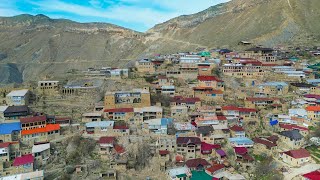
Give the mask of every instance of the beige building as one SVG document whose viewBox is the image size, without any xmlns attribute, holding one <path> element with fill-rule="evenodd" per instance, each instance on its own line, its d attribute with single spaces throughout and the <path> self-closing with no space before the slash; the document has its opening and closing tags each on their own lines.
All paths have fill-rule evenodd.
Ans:
<svg viewBox="0 0 320 180">
<path fill-rule="evenodd" d="M 56 93 L 60 92 L 59 91 L 59 81 L 38 81 L 38 88 L 39 92 L 44 94 L 48 95 Z"/>
<path fill-rule="evenodd" d="M 149 106 L 151 107 L 134 108 L 134 115 L 135 121 L 144 122 L 142 121 L 153 119 L 158 119 L 163 117 L 163 108 L 161 107 L 153 106 Z"/>
<path fill-rule="evenodd" d="M 264 77 L 265 73 L 261 65 L 256 65 L 248 64 L 250 65 L 236 64 L 225 64 L 221 67 L 222 73 L 226 76 L 230 76 L 238 78 L 260 78 Z"/>
<path fill-rule="evenodd" d="M 283 161 L 291 166 L 296 167 L 298 167 L 309 162 L 311 160 L 310 153 L 305 149 L 299 149 L 295 150 L 292 150 L 280 153 L 280 157 Z"/>
<path fill-rule="evenodd" d="M 101 121 L 102 119 L 102 113 L 98 112 L 95 112 L 91 113 L 84 113 L 82 116 L 82 122 L 86 123 L 89 122 Z"/>
<path fill-rule="evenodd" d="M 255 95 L 264 96 L 275 96 L 284 95 L 288 93 L 289 89 L 289 85 L 287 83 L 283 82 L 268 82 L 256 86 L 255 89 Z"/>
<path fill-rule="evenodd" d="M 104 108 L 106 109 L 125 108 L 139 108 L 151 106 L 151 104 L 149 88 L 145 88 L 143 89 L 134 89 L 131 91 L 106 92 L 105 96 L 105 103 Z"/>
<path fill-rule="evenodd" d="M 193 159 L 200 157 L 201 153 L 201 142 L 200 138 L 196 137 L 178 137 L 177 140 L 177 146 L 176 150 L 177 154 L 181 155 L 186 159 L 184 160 Z"/>
<path fill-rule="evenodd" d="M 147 59 L 142 59 L 144 60 L 140 60 L 136 62 L 136 67 L 138 72 L 144 73 L 148 73 L 151 74 L 155 72 L 155 66 L 153 62 L 151 60 Z"/>
</svg>

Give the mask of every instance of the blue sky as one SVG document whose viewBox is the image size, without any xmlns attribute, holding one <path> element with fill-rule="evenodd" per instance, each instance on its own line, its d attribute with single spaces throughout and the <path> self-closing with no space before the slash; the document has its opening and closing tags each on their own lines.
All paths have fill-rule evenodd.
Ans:
<svg viewBox="0 0 320 180">
<path fill-rule="evenodd" d="M 111 23 L 139 31 L 145 31 L 157 24 L 163 22 L 180 15 L 192 14 L 203 10 L 213 5 L 227 1 L 229 0 L 0 0 L 0 16 L 12 16 L 20 14 L 44 14 L 52 18 L 62 18 L 74 20 L 80 22 L 106 22 Z"/>
</svg>

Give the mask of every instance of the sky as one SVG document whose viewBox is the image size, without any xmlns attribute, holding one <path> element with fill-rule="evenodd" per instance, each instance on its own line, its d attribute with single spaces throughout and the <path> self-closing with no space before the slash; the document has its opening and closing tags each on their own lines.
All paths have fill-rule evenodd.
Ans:
<svg viewBox="0 0 320 180">
<path fill-rule="evenodd" d="M 31 15 L 42 14 L 46 15 L 52 18 L 60 19 L 61 18 L 73 20 L 79 22 L 102 22 L 111 23 L 138 31 L 143 32 L 151 28 L 155 25 L 164 22 L 180 15 L 186 15 L 196 13 L 206 9 L 214 5 L 228 1 L 229 0 L 0 0 L 0 16 L 12 16 L 22 14 L 33 14 Z"/>
</svg>

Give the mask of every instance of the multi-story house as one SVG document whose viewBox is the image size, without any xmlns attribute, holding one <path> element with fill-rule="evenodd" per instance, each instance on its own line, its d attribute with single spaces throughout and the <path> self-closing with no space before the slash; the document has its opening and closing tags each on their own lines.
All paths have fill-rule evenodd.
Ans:
<svg viewBox="0 0 320 180">
<path fill-rule="evenodd" d="M 0 158 L 1 162 L 6 162 L 10 161 L 10 142 L 5 142 L 7 143 L 0 143 Z"/>
<path fill-rule="evenodd" d="M 191 110 L 195 110 L 201 106 L 201 102 L 200 98 L 194 97 L 196 98 L 188 98 L 180 96 L 176 96 L 171 99 L 171 104 L 170 102 L 171 107 L 177 107 L 181 106 L 182 107 L 186 107 Z"/>
<path fill-rule="evenodd" d="M 24 89 L 22 90 L 14 90 L 7 94 L 6 99 L 6 104 L 8 104 L 10 106 L 14 106 L 27 105 L 29 104 L 30 96 L 30 91 L 28 89 Z"/>
<path fill-rule="evenodd" d="M 120 121 L 124 121 L 129 122 L 127 121 L 132 121 L 134 116 L 134 108 L 117 108 L 113 109 L 105 109 L 104 112 L 104 117 L 109 120 Z"/>
<path fill-rule="evenodd" d="M 268 96 L 266 97 L 273 96 L 284 95 L 288 93 L 289 87 L 289 85 L 287 83 L 283 82 L 269 82 L 261 84 L 257 86 L 256 85 L 255 91 L 255 95 L 258 96 Z"/>
<path fill-rule="evenodd" d="M 299 148 L 304 145 L 304 137 L 300 134 L 299 130 L 295 129 L 294 130 L 284 131 L 280 132 L 280 141 L 284 143 L 286 146 L 287 147 L 294 149 L 295 148 Z"/>
<path fill-rule="evenodd" d="M 29 145 L 40 142 L 45 142 L 58 138 L 60 135 L 60 124 L 45 124 L 44 127 L 35 127 L 31 129 L 25 129 L 21 131 L 21 142 L 24 144 Z"/>
<path fill-rule="evenodd" d="M 41 142 L 39 143 L 35 143 L 32 148 L 32 152 L 31 152 L 34 157 L 35 161 L 35 164 L 38 168 L 41 164 L 42 165 L 46 164 L 50 157 L 50 142 Z"/>
<path fill-rule="evenodd" d="M 168 126 L 173 123 L 173 119 L 171 118 L 161 118 L 159 119 L 152 119 L 144 121 L 144 129 L 147 130 L 147 134 L 148 133 L 152 132 L 150 133 L 161 134 L 168 134 Z"/>
<path fill-rule="evenodd" d="M 177 146 L 176 153 L 182 155 L 186 160 L 189 159 L 193 159 L 199 157 L 200 157 L 201 151 L 201 142 L 200 138 L 196 137 L 178 137 L 176 143 L 177 141 Z"/>
<path fill-rule="evenodd" d="M 146 88 L 142 89 L 134 89 L 131 91 L 122 91 L 112 92 L 108 92 L 105 94 L 104 109 L 108 109 L 125 108 L 138 108 L 151 106 L 151 104 L 149 88 Z"/>
<path fill-rule="evenodd" d="M 230 76 L 240 78 L 260 78 L 264 77 L 265 73 L 262 67 L 261 63 L 259 64 L 256 63 L 252 64 L 245 64 L 247 65 L 241 64 L 225 64 L 221 67 L 222 73 L 226 76 Z"/>
<path fill-rule="evenodd" d="M 270 48 L 254 47 L 256 48 L 251 48 L 246 50 L 243 52 L 239 53 L 239 56 L 242 58 L 251 58 L 256 59 L 264 63 L 265 64 L 272 64 L 277 63 L 276 55 L 275 57 L 274 54 L 274 50 Z"/>
<path fill-rule="evenodd" d="M 46 126 L 47 117 L 45 116 L 34 116 L 32 117 L 28 117 L 20 118 L 21 126 L 22 130 L 27 130 L 39 128 L 42 128 Z"/>
<path fill-rule="evenodd" d="M 245 100 L 245 106 L 248 108 L 264 108 L 268 106 L 272 106 L 281 104 L 283 103 L 281 103 L 279 98 L 271 98 L 255 97 L 247 97 Z"/>
<path fill-rule="evenodd" d="M 147 73 L 151 74 L 155 72 L 155 66 L 153 62 L 149 59 L 143 59 L 138 61 L 137 60 L 136 65 L 137 71 L 143 73 Z"/>
<path fill-rule="evenodd" d="M 198 87 L 209 87 L 213 89 L 224 91 L 224 82 L 216 77 L 214 76 L 198 76 Z"/>
<path fill-rule="evenodd" d="M 231 137 L 245 137 L 245 130 L 243 129 L 244 128 L 237 125 L 235 125 L 229 128 L 230 129 Z"/>
<path fill-rule="evenodd" d="M 157 119 L 162 118 L 163 114 L 163 108 L 161 107 L 153 106 L 149 106 L 151 107 L 135 108 L 134 109 L 134 117 L 135 121 L 144 122 L 142 121 L 153 119 Z"/>
<path fill-rule="evenodd" d="M 308 106 L 307 108 L 306 106 L 307 116 L 310 120 L 315 121 L 315 122 L 320 120 L 320 106 Z"/>
<path fill-rule="evenodd" d="M 223 114 L 228 118 L 244 118 L 242 119 L 247 120 L 256 119 L 257 117 L 257 110 L 254 108 L 247 108 L 232 106 L 223 106 L 222 109 Z"/>
<path fill-rule="evenodd" d="M 23 173 L 32 172 L 34 167 L 33 168 L 34 162 L 34 156 L 31 154 L 27 154 L 29 155 L 24 155 L 20 157 L 16 157 L 13 162 L 13 167 L 9 169 L 12 173 L 13 174 Z"/>
<path fill-rule="evenodd" d="M 3 116 L 4 116 L 6 120 L 16 120 L 20 118 L 20 117 L 24 117 L 29 115 L 30 111 L 28 107 L 28 106 L 23 105 L 21 106 L 11 106 L 7 107 L 5 111 L 3 112 Z"/>
<path fill-rule="evenodd" d="M 208 126 L 215 125 L 220 125 L 222 126 L 227 125 L 227 118 L 225 116 L 221 115 L 213 115 L 209 116 L 202 116 L 195 118 L 195 122 L 197 125 L 198 126 L 206 126 L 210 125 Z"/>
<path fill-rule="evenodd" d="M 174 96 L 175 94 L 175 86 L 171 85 L 170 86 L 164 85 L 156 88 L 156 92 L 157 94 L 161 94 L 170 96 Z"/>
<path fill-rule="evenodd" d="M 208 103 L 220 103 L 224 101 L 224 95 L 222 90 L 216 90 L 210 87 L 193 87 L 194 97 L 200 98 L 201 100 L 202 101 Z"/>
<path fill-rule="evenodd" d="M 84 113 L 82 116 L 82 122 L 86 123 L 89 122 L 101 121 L 102 119 L 102 113 L 100 112 L 95 112 L 91 113 Z"/>
<path fill-rule="evenodd" d="M 17 141 L 20 139 L 21 135 L 20 136 L 21 127 L 21 123 L 19 122 L 14 122 L 12 123 L 6 123 L 0 124 L 0 143 L 6 142 L 10 142 Z"/>
</svg>

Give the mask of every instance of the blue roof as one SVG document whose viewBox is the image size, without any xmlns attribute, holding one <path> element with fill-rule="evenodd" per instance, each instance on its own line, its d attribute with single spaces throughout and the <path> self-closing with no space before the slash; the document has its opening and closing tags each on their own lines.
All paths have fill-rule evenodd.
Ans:
<svg viewBox="0 0 320 180">
<path fill-rule="evenodd" d="M 288 86 L 288 84 L 284 82 L 267 82 L 263 84 L 260 85 L 263 86 Z"/>
<path fill-rule="evenodd" d="M 249 144 L 254 144 L 254 142 L 250 139 L 246 137 L 237 137 L 233 138 L 229 138 L 230 143 L 231 142 L 234 142 L 242 144 L 242 143 Z"/>
<path fill-rule="evenodd" d="M 161 126 L 166 126 L 174 121 L 173 120 L 172 118 L 162 118 L 161 121 Z"/>
<path fill-rule="evenodd" d="M 0 124 L 0 135 L 9 134 L 11 134 L 13 130 L 14 131 L 21 131 L 21 124 L 20 122 L 16 122 L 14 123 L 6 123 Z"/>
</svg>

